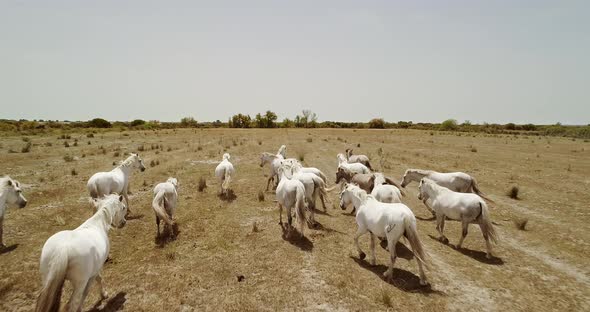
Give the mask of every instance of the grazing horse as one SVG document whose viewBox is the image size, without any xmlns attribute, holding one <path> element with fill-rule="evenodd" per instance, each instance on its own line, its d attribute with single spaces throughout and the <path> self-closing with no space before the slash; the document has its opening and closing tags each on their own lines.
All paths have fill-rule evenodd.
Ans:
<svg viewBox="0 0 590 312">
<path fill-rule="evenodd" d="M 345 154 L 338 153 L 337 158 L 339 162 L 338 168 L 345 168 L 354 173 L 360 173 L 367 174 L 372 172 L 363 164 L 361 163 L 349 163 L 344 155 Z"/>
<path fill-rule="evenodd" d="M 295 208 L 296 217 L 300 225 L 300 233 L 302 238 L 304 234 L 305 216 L 305 211 L 308 207 L 305 201 L 305 188 L 302 182 L 296 179 L 292 178 L 292 174 L 291 170 L 283 166 L 279 167 L 279 174 L 280 180 L 276 192 L 276 197 L 279 208 L 279 225 L 283 226 L 282 219 L 282 210 L 284 206 L 287 211 L 288 227 L 286 236 L 289 238 L 292 226 L 292 218 L 291 209 Z"/>
<path fill-rule="evenodd" d="M 374 173 L 374 186 L 371 195 L 376 199 L 381 202 L 388 203 L 401 203 L 401 197 L 403 195 L 399 188 L 391 184 L 387 184 L 387 178 L 381 173 Z"/>
<path fill-rule="evenodd" d="M 497 235 L 491 221 L 486 203 L 478 194 L 456 192 L 441 186 L 427 178 L 423 178 L 420 182 L 418 200 L 431 200 L 431 205 L 436 213 L 437 223 L 437 229 L 440 235 L 440 240 L 445 243 L 448 243 L 448 239 L 443 235 L 445 218 L 462 222 L 462 235 L 456 248 L 461 250 L 461 246 L 468 232 L 468 228 L 469 224 L 474 223 L 479 224 L 481 230 L 486 243 L 487 250 L 486 256 L 489 260 L 492 256 L 492 250 L 490 240 L 497 242 Z"/>
<path fill-rule="evenodd" d="M 372 171 L 373 169 L 371 166 L 369 159 L 366 155 L 354 155 L 352 154 L 353 150 L 351 149 L 346 149 L 346 157 L 348 162 L 351 163 L 361 163 L 366 166 L 366 167 Z"/>
<path fill-rule="evenodd" d="M 396 260 L 396 250 L 395 246 L 403 234 L 409 242 L 418 264 L 420 276 L 420 284 L 424 285 L 428 284 L 426 277 L 423 270 L 423 265 L 426 265 L 425 260 L 426 254 L 420 241 L 418 236 L 415 216 L 412 212 L 406 205 L 399 203 L 383 203 L 378 201 L 373 197 L 355 185 L 346 183 L 344 189 L 340 195 L 340 208 L 345 209 L 351 202 L 358 210 L 356 216 L 356 221 L 358 226 L 357 231 L 354 237 L 354 241 L 356 248 L 359 253 L 359 257 L 362 261 L 366 256 L 359 246 L 359 237 L 369 231 L 371 240 L 371 265 L 375 265 L 376 261 L 375 256 L 375 236 L 380 237 L 385 237 L 387 240 L 388 249 L 390 253 L 390 265 L 384 276 L 391 279 L 393 274 L 393 267 Z"/>
<path fill-rule="evenodd" d="M 107 293 L 103 287 L 103 281 L 100 273 L 109 253 L 110 247 L 108 232 L 111 227 L 122 228 L 126 223 L 125 216 L 127 212 L 127 208 L 123 201 L 124 197 L 115 194 L 111 194 L 94 201 L 97 211 L 94 215 L 74 230 L 62 231 L 55 234 L 48 239 L 43 247 L 40 260 L 40 271 L 42 278 L 42 288 L 38 297 L 36 307 L 36 312 L 49 311 L 59 311 L 62 292 L 65 280 L 69 280 L 73 287 L 73 292 L 68 303 L 67 311 L 81 311 L 86 297 L 94 281 L 98 282 L 101 299 L 107 298 Z"/>
<path fill-rule="evenodd" d="M 217 167 L 216 166 L 215 173 L 216 177 L 220 180 L 221 188 L 221 195 L 228 195 L 229 186 L 232 178 L 235 172 L 233 165 L 230 161 L 230 157 L 229 153 L 223 153 L 223 159 Z"/>
<path fill-rule="evenodd" d="M 103 196 L 115 193 L 120 194 L 124 197 L 126 203 L 127 209 L 129 209 L 128 194 L 130 176 L 133 169 L 138 169 L 143 172 L 146 169 L 142 160 L 138 154 L 130 153 L 130 156 L 118 166 L 109 172 L 99 172 L 94 174 L 87 182 L 87 188 L 90 194 L 91 198 L 96 199 Z M 96 212 L 96 208 L 94 206 L 94 212 Z"/>
<path fill-rule="evenodd" d="M 11 204 L 12 205 L 16 204 L 19 208 L 23 208 L 27 205 L 27 201 L 23 195 L 22 192 L 21 186 L 19 182 L 10 178 L 8 175 L 4 177 L 0 178 L 0 250 L 6 248 L 3 242 L 3 224 L 4 216 L 6 212 L 7 204 Z"/>
<path fill-rule="evenodd" d="M 177 190 L 178 186 L 178 182 L 176 178 L 169 178 L 166 182 L 160 183 L 154 188 L 154 198 L 152 203 L 152 207 L 156 216 L 157 232 L 158 238 L 160 235 L 160 220 L 164 221 L 165 225 L 172 227 L 174 223 L 174 215 L 177 203 L 178 195 Z"/>
<path fill-rule="evenodd" d="M 442 173 L 430 170 L 412 169 L 407 169 L 404 174 L 401 185 L 404 188 L 413 181 L 420 182 L 422 178 L 427 178 L 444 187 L 456 192 L 467 193 L 473 193 L 478 195 L 488 201 L 493 203 L 493 201 L 485 196 L 480 190 L 477 182 L 475 178 L 465 173 L 461 172 Z"/>
</svg>

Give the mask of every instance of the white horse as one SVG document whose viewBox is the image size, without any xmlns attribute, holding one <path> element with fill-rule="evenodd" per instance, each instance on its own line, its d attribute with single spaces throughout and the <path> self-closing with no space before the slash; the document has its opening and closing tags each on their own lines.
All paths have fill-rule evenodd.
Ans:
<svg viewBox="0 0 590 312">
<path fill-rule="evenodd" d="M 280 166 L 279 173 L 280 180 L 276 192 L 276 197 L 279 208 L 280 217 L 279 221 L 279 225 L 283 226 L 282 219 L 282 210 L 284 206 L 287 211 L 288 225 L 286 237 L 289 237 L 292 225 L 292 218 L 291 209 L 295 208 L 296 217 L 300 225 L 300 233 L 303 238 L 304 233 L 305 218 L 305 210 L 307 209 L 307 205 L 305 201 L 305 188 L 302 182 L 296 179 L 292 178 L 292 173 L 288 168 Z"/>
<path fill-rule="evenodd" d="M 268 191 L 271 182 L 273 182 L 273 186 L 275 181 L 276 181 L 278 185 L 278 169 L 280 166 L 280 162 L 285 158 L 279 154 L 274 154 L 267 152 L 263 152 L 261 155 L 261 159 L 260 168 L 267 164 L 270 164 L 270 170 L 269 177 L 267 181 L 266 191 Z"/>
<path fill-rule="evenodd" d="M 300 181 L 304 185 L 305 191 L 305 195 L 309 210 L 310 210 L 310 221 L 312 225 L 315 224 L 315 217 L 314 217 L 316 206 L 317 197 L 320 197 L 324 211 L 326 211 L 326 205 L 325 200 L 328 199 L 327 192 L 332 190 L 327 189 L 323 180 L 315 174 L 307 172 L 303 172 L 302 170 L 301 164 L 295 160 L 293 161 L 288 159 L 281 162 L 281 167 L 285 170 L 290 170 L 292 173 L 292 178 Z"/>
<path fill-rule="evenodd" d="M 370 163 L 369 158 L 365 155 L 354 155 L 352 154 L 353 150 L 351 149 L 346 149 L 346 156 L 348 163 L 361 163 L 367 167 L 368 169 L 373 170 Z"/>
<path fill-rule="evenodd" d="M 461 172 L 442 173 L 430 170 L 412 169 L 407 169 L 403 175 L 401 186 L 405 187 L 413 181 L 420 182 L 422 178 L 427 178 L 444 187 L 456 192 L 467 193 L 474 193 L 488 201 L 493 203 L 493 201 L 485 196 L 480 190 L 477 182 L 475 178 L 465 173 Z"/>
<path fill-rule="evenodd" d="M 98 200 L 94 199 L 94 203 L 98 211 L 90 218 L 74 230 L 62 231 L 55 234 L 48 239 L 43 247 L 40 260 L 40 270 L 42 278 L 42 288 L 37 300 L 36 311 L 59 311 L 61 295 L 65 280 L 69 280 L 74 288 L 67 306 L 67 311 L 81 311 L 86 297 L 94 281 L 98 282 L 101 299 L 107 298 L 107 293 L 104 289 L 100 272 L 109 253 L 110 247 L 108 232 L 111 226 L 121 228 L 126 224 L 125 216 L 127 212 L 127 208 L 123 201 L 123 196 L 112 194 Z"/>
<path fill-rule="evenodd" d="M 431 200 L 431 205 L 436 213 L 437 223 L 437 229 L 440 235 L 439 239 L 445 243 L 448 243 L 448 239 L 443 235 L 445 219 L 461 221 L 462 225 L 462 235 L 456 247 L 459 250 L 468 232 L 468 225 L 475 222 L 479 225 L 485 240 L 487 249 L 486 256 L 489 260 L 492 256 L 492 250 L 490 240 L 497 242 L 497 235 L 491 221 L 486 203 L 480 196 L 470 193 L 462 193 L 453 191 L 439 185 L 432 180 L 424 178 L 420 181 L 418 199 L 423 200 Z"/>
<path fill-rule="evenodd" d="M 94 174 L 87 182 L 87 188 L 90 194 L 91 198 L 95 199 L 107 195 L 115 193 L 120 194 L 124 197 L 127 207 L 129 207 L 128 196 L 129 182 L 132 170 L 134 169 L 138 169 L 143 172 L 146 169 L 142 160 L 138 154 L 130 153 L 130 156 L 118 166 L 109 172 L 99 172 Z"/>
<path fill-rule="evenodd" d="M 229 153 L 224 153 L 223 158 L 219 165 L 216 167 L 215 172 L 216 177 L 220 180 L 221 195 L 227 195 L 228 193 L 230 183 L 233 176 L 235 172 L 233 165 L 230 161 L 230 157 Z"/>
<path fill-rule="evenodd" d="M 286 145 L 281 145 L 281 146 L 277 152 L 277 155 L 281 155 L 284 158 L 286 158 Z"/>
<path fill-rule="evenodd" d="M 402 194 L 399 188 L 391 184 L 387 184 L 386 177 L 381 173 L 374 173 L 374 186 L 371 195 L 376 199 L 381 202 L 388 203 L 401 203 L 401 198 Z"/>
<path fill-rule="evenodd" d="M 364 174 L 371 173 L 371 172 L 366 166 L 361 163 L 349 163 L 344 155 L 345 154 L 339 153 L 337 156 L 339 163 L 338 168 L 342 168 L 341 167 L 345 168 L 354 173 L 359 173 Z"/>
<path fill-rule="evenodd" d="M 420 241 L 418 236 L 415 216 L 412 212 L 406 205 L 399 203 L 383 203 L 378 201 L 356 185 L 345 183 L 345 186 L 340 195 L 340 208 L 345 209 L 351 202 L 357 210 L 356 219 L 358 228 L 354 238 L 355 245 L 359 253 L 359 257 L 362 261 L 366 256 L 359 246 L 359 237 L 369 231 L 371 239 L 371 265 L 375 265 L 375 236 L 380 237 L 386 237 L 390 256 L 390 264 L 388 270 L 384 273 L 384 277 L 391 278 L 393 274 L 393 267 L 396 260 L 396 250 L 395 246 L 403 234 L 407 238 L 409 242 L 418 264 L 420 276 L 420 284 L 424 285 L 428 284 L 423 268 L 426 254 Z"/>
<path fill-rule="evenodd" d="M 156 216 L 157 232 L 158 238 L 160 235 L 160 220 L 164 221 L 166 225 L 172 227 L 174 223 L 174 215 L 176 208 L 178 196 L 177 190 L 178 186 L 178 182 L 176 178 L 171 177 L 166 182 L 160 183 L 154 188 L 154 198 L 152 203 L 152 207 Z"/>
<path fill-rule="evenodd" d="M 10 178 L 11 177 L 7 176 L 0 178 L 0 251 L 6 247 L 3 242 L 3 224 L 4 216 L 6 212 L 7 204 L 13 205 L 16 204 L 19 208 L 23 208 L 27 205 L 27 201 L 23 195 L 22 192 L 21 186 L 19 182 Z"/>
</svg>

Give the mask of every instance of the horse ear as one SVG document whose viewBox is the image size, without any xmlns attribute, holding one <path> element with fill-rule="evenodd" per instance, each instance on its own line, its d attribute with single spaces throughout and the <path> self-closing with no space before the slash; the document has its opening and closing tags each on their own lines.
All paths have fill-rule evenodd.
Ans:
<svg viewBox="0 0 590 312">
<path fill-rule="evenodd" d="M 123 201 L 123 197 L 121 194 L 119 197 L 119 201 L 122 202 Z"/>
</svg>

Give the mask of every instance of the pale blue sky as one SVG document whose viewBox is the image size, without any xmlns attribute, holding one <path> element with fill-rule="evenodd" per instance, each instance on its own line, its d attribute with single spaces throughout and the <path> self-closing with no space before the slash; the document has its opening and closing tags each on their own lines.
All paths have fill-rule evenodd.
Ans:
<svg viewBox="0 0 590 312">
<path fill-rule="evenodd" d="M 184 116 L 192 116 L 201 121 L 224 119 L 237 112 L 252 114 L 270 109 L 281 117 L 292 117 L 305 108 L 317 112 L 320 120 L 365 121 L 377 116 L 389 121 L 406 120 L 432 122 L 452 118 L 477 122 L 492 122 L 590 124 L 590 1 L 320 1 L 0 1 L 0 118 L 54 119 L 83 120 L 100 117 L 111 120 L 152 119 L 175 121 Z"/>
</svg>

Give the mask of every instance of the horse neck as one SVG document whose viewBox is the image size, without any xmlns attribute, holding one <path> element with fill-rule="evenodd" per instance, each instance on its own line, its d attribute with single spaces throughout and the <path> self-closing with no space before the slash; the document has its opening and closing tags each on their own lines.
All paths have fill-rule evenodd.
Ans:
<svg viewBox="0 0 590 312">
<path fill-rule="evenodd" d="M 132 170 L 131 163 L 129 164 L 123 164 L 114 169 L 113 171 L 117 171 L 117 169 L 121 171 L 125 176 L 129 176 Z"/>
<path fill-rule="evenodd" d="M 382 175 L 375 175 L 374 184 L 377 185 L 384 184 L 386 181 L 385 177 Z"/>
<path fill-rule="evenodd" d="M 107 234 L 111 226 L 111 216 L 112 214 L 108 207 L 101 207 L 96 213 L 78 228 L 86 228 L 90 227 L 97 228 L 101 230 L 106 234 Z"/>
<path fill-rule="evenodd" d="M 353 193 L 353 203 L 354 207 L 358 210 L 367 200 L 368 197 L 365 193 L 364 196 L 360 190 Z"/>
<path fill-rule="evenodd" d="M 429 197 L 433 199 L 435 199 L 442 191 L 443 193 L 446 188 L 440 186 L 433 183 L 427 183 L 423 186 L 425 186 L 425 190 Z"/>
</svg>

